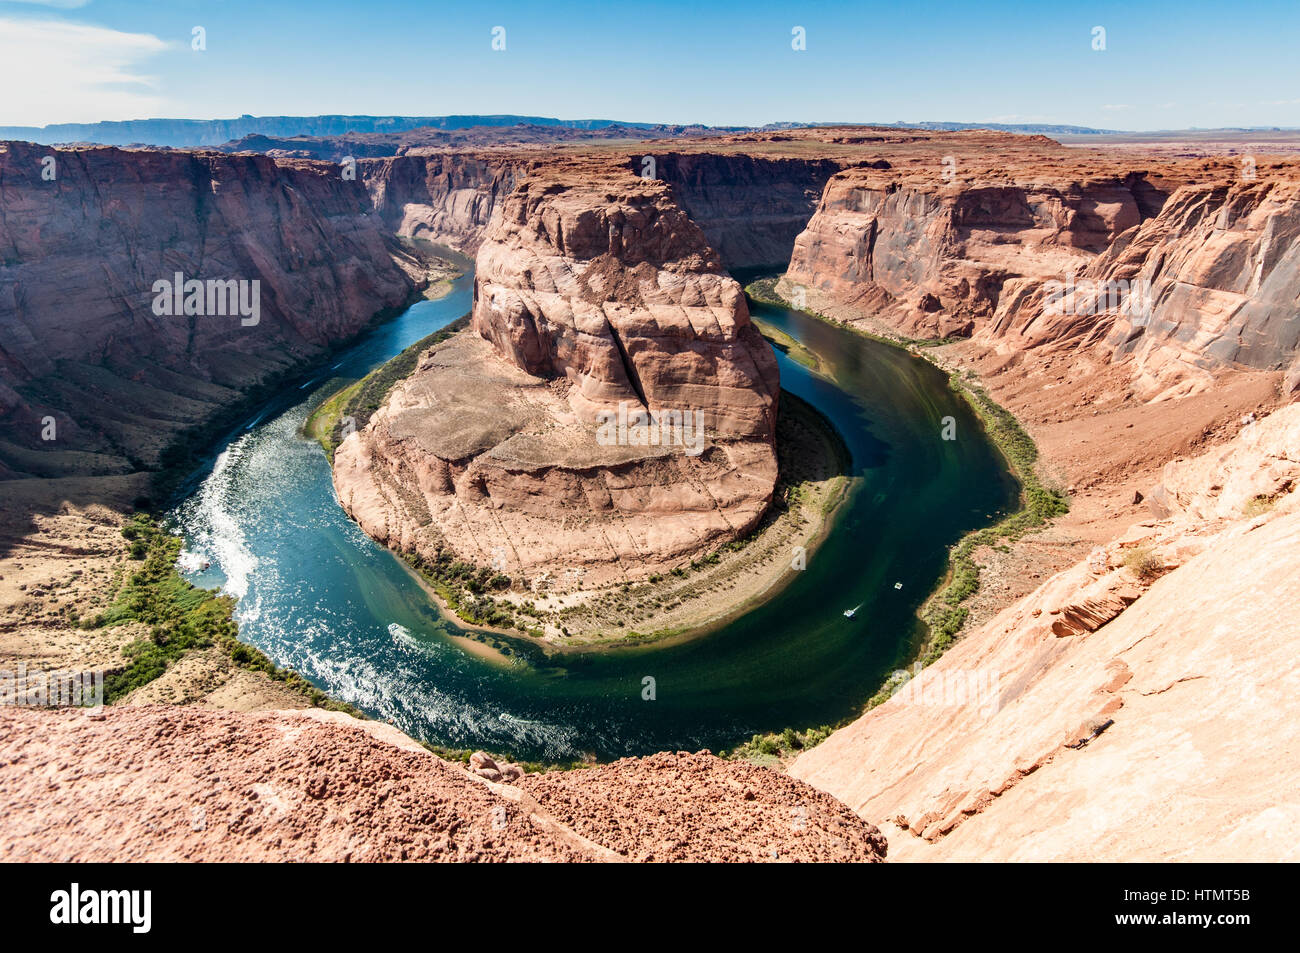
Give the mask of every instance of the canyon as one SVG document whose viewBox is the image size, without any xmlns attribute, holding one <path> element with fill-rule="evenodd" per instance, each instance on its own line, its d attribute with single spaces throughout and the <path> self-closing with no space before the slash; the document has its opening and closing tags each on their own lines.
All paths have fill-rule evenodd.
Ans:
<svg viewBox="0 0 1300 953">
<path fill-rule="evenodd" d="M 125 560 L 115 526 L 183 435 L 212 424 L 245 393 L 306 365 L 415 295 L 446 268 L 428 241 L 477 256 L 471 330 L 424 353 L 415 372 L 335 455 L 338 498 L 368 534 L 399 549 L 489 562 L 493 539 L 508 541 L 508 569 L 529 574 L 580 564 L 598 584 L 641 578 L 744 536 L 768 509 L 778 475 L 773 441 L 780 383 L 729 268 L 778 265 L 778 294 L 833 321 L 900 341 L 988 391 L 1036 440 L 1043 476 L 1071 492 L 1071 513 L 1003 551 L 978 550 L 983 576 L 964 635 L 893 697 L 792 762 L 791 775 L 693 756 L 723 789 L 739 771 L 776 815 L 823 791 L 813 859 L 879 859 L 887 836 L 890 859 L 1290 857 L 1297 812 L 1286 770 L 1289 636 L 1295 636 L 1297 409 L 1300 386 L 1300 226 L 1294 157 L 1254 155 L 1250 179 L 1235 154 L 1107 152 L 1009 133 L 828 127 L 560 147 L 421 148 L 358 160 L 356 180 L 343 179 L 337 162 L 251 154 L 0 145 L 0 407 L 5 528 L 0 540 L 0 659 L 110 665 L 131 633 L 87 635 L 67 619 L 69 604 L 93 606 Z M 643 823 L 628 793 L 699 767 L 653 758 L 603 767 L 598 785 L 543 774 L 527 790 L 566 833 L 542 849 L 596 856 L 663 857 L 665 849 L 623 834 Z M 6 730 L 46 726 L 60 738 L 96 731 L 124 745 L 130 719 L 259 737 L 298 729 L 304 716 L 113 708 L 105 721 L 80 724 L 66 713 L 6 711 Z M 174 272 L 263 282 L 263 317 L 257 329 L 220 319 L 160 320 L 149 310 L 151 283 Z M 698 456 L 590 440 L 595 415 L 620 406 L 701 410 L 710 448 Z M 331 759 L 321 778 L 356 784 L 357 729 L 329 719 L 307 727 Z M 997 704 L 927 704 L 925 691 L 985 670 L 999 674 Z M 431 755 L 411 753 L 402 777 L 427 777 L 453 802 L 471 785 Z M 231 831 L 227 856 L 274 856 L 277 848 Z M 299 707 L 278 690 L 239 692 L 247 708 Z M 8 776 L 0 787 L 19 812 L 32 796 Z M 492 834 L 478 825 L 472 850 L 489 855 Z M 112 801 L 94 816 L 105 826 L 127 808 Z M 54 154 L 59 178 L 41 180 L 42 158 Z M 1078 289 L 1048 307 L 1052 282 Z M 43 418 L 55 418 L 59 440 L 40 439 Z M 249 767 L 248 785 L 263 784 L 270 765 Z M 57 780 L 60 744 L 42 751 Z M 574 507 L 578 526 L 556 519 L 559 506 Z M 190 842 L 174 856 L 215 856 Z M 833 813 L 831 795 L 857 814 Z M 59 839 L 80 829 L 65 817 Z"/>
<path fill-rule="evenodd" d="M 477 259 L 471 332 L 433 349 L 362 430 L 346 438 L 335 453 L 335 485 L 345 510 L 374 538 L 431 560 L 446 546 L 456 557 L 512 574 L 581 572 L 587 586 L 644 579 L 750 532 L 770 503 L 777 474 L 774 441 L 778 383 L 774 355 L 749 320 L 741 289 L 663 185 L 626 174 L 600 179 L 583 170 L 522 180 L 505 199 L 481 241 Z M 601 440 L 601 415 L 626 421 L 630 413 L 643 415 L 643 426 Z M 675 443 L 636 434 L 676 412 Z M 699 445 L 685 447 L 681 414 L 691 421 Z"/>
<path fill-rule="evenodd" d="M 159 466 L 162 454 L 187 428 L 204 425 L 248 390 L 280 378 L 363 329 L 376 313 L 407 303 L 425 272 L 418 254 L 369 224 L 374 214 L 365 188 L 309 163 L 278 163 L 260 156 L 119 151 L 109 148 L 62 151 L 13 142 L 0 147 L 0 244 L 5 250 L 0 272 L 0 316 L 5 328 L 0 408 L 7 438 L 0 450 L 0 468 L 9 478 L 23 473 L 45 477 L 124 473 Z M 153 313 L 153 284 L 178 272 L 203 279 L 259 281 L 261 316 L 257 328 L 244 327 L 239 319 L 194 315 L 162 316 Z M 56 439 L 43 439 L 40 420 L 53 417 Z M 53 155 L 53 180 L 43 178 L 43 158 Z"/>
<path fill-rule="evenodd" d="M 1233 439 L 1198 456 L 1170 461 L 1145 489 L 1154 506 L 1121 533 L 960 639 L 944 656 L 902 685 L 888 701 L 794 761 L 791 774 L 839 797 L 864 816 L 880 818 L 894 860 L 1293 860 L 1300 813 L 1289 772 L 1276 769 L 1298 743 L 1288 707 L 1298 683 L 1289 657 L 1296 628 L 1290 617 L 1300 589 L 1294 565 L 1300 534 L 1300 405 L 1292 404 L 1242 426 Z"/>
</svg>

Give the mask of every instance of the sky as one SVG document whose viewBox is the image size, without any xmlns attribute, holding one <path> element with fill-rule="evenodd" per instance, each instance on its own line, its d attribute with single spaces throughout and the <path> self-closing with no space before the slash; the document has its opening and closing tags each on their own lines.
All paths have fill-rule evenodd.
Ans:
<svg viewBox="0 0 1300 953">
<path fill-rule="evenodd" d="M 1300 2 L 997 2 L 690 2 L 611 1 L 604 3 L 450 3 L 383 0 L 0 0 L 0 126 L 160 117 L 227 118 L 243 115 L 369 114 L 378 115 L 512 114 L 710 125 L 758 125 L 780 121 L 1057 123 L 1130 130 L 1233 126 L 1300 126 Z M 195 49 L 195 28 L 201 28 L 204 49 Z M 806 48 L 794 49 L 800 27 Z"/>
</svg>

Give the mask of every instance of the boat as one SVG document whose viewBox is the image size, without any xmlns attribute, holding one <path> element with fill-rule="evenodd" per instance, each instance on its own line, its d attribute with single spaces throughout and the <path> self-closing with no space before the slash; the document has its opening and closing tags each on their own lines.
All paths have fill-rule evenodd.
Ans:
<svg viewBox="0 0 1300 953">
<path fill-rule="evenodd" d="M 853 618 L 856 612 L 861 606 L 861 603 L 860 605 L 850 609 L 844 611 L 843 614 L 846 618 Z"/>
</svg>

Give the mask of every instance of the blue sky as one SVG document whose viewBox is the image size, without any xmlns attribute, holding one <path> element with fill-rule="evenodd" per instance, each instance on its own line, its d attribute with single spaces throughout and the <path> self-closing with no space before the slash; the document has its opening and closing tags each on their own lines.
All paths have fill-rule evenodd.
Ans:
<svg viewBox="0 0 1300 953">
<path fill-rule="evenodd" d="M 36 125 L 158 116 L 208 118 L 254 115 L 513 113 L 578 118 L 744 125 L 780 121 L 954 121 L 1071 124 L 1127 129 L 1268 125 L 1300 126 L 1300 2 L 1069 3 L 993 2 L 792 3 L 788 2 L 443 3 L 408 0 L 0 0 L 0 125 Z M 806 50 L 791 49 L 793 27 L 805 28 Z M 207 50 L 192 50 L 193 27 L 205 29 Z M 491 49 L 494 26 L 505 27 L 505 51 Z M 1096 26 L 1105 27 L 1105 51 L 1092 49 Z"/>
</svg>

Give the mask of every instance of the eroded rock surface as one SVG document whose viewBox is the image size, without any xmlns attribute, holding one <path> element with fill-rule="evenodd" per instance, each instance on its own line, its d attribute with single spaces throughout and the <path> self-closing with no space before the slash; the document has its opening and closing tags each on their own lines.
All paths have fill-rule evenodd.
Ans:
<svg viewBox="0 0 1300 953">
<path fill-rule="evenodd" d="M 816 213 L 796 241 L 789 268 L 778 289 L 811 307 L 915 337 L 967 337 L 1002 354 L 1007 361 L 1066 352 L 1099 364 L 1123 366 L 1139 399 L 1162 400 L 1197 393 L 1211 387 L 1220 368 L 1285 372 L 1288 390 L 1300 389 L 1300 326 L 1296 264 L 1300 256 L 1300 197 L 1295 159 L 1276 160 L 1247 178 L 1231 163 L 1166 161 L 1139 167 L 1118 161 L 1075 162 L 1045 144 L 1028 144 L 999 164 L 987 149 L 972 153 L 956 140 L 948 156 L 933 155 L 930 167 L 847 168 L 829 179 Z"/>
<path fill-rule="evenodd" d="M 945 336 L 971 333 L 979 319 L 992 318 L 1008 281 L 1063 279 L 1082 269 L 1124 230 L 1137 224 L 1162 197 L 1142 176 L 1031 183 L 1000 182 L 944 183 L 941 173 L 926 181 L 900 181 L 896 172 L 851 168 L 830 180 L 816 213 L 796 242 L 784 285 L 799 286 L 882 316 L 913 336 Z"/>
<path fill-rule="evenodd" d="M 445 547 L 460 558 L 518 575 L 580 573 L 588 585 L 645 578 L 750 531 L 770 503 L 777 472 L 773 439 L 779 386 L 774 354 L 750 322 L 742 291 L 663 185 L 618 172 L 603 176 L 584 171 L 527 179 L 504 201 L 479 251 L 472 329 L 425 354 L 416 373 L 396 388 L 364 430 L 346 439 L 335 455 L 335 485 L 344 508 L 376 539 L 429 558 Z M 639 412 L 671 426 L 638 430 L 633 424 Z"/>
<path fill-rule="evenodd" d="M 1300 738 L 1290 707 L 1300 684 L 1293 662 L 1300 581 L 1294 567 L 1300 540 L 1300 404 L 1247 425 L 1236 441 L 1191 460 L 1171 462 L 1147 496 L 1160 500 L 1165 516 L 1142 521 L 963 638 L 886 702 L 797 759 L 791 772 L 881 823 L 896 858 L 946 860 L 1295 860 L 1300 813 L 1290 766 Z"/>
<path fill-rule="evenodd" d="M 0 145 L 0 415 L 6 427 L 0 450 L 0 478 L 21 472 L 41 476 L 120 472 L 158 464 L 162 450 L 186 428 L 204 424 L 253 386 L 267 381 L 360 331 L 379 311 L 405 303 L 417 287 L 393 238 L 383 232 L 363 185 L 342 180 L 337 166 L 210 153 L 130 151 L 111 148 L 61 149 L 6 142 Z M 245 323 L 242 314 L 155 314 L 155 281 L 173 281 L 177 272 L 187 280 L 239 281 L 257 284 L 257 322 Z M 55 418 L 56 440 L 41 437 L 44 417 Z"/>
<path fill-rule="evenodd" d="M 0 858 L 6 861 L 608 861 L 640 860 L 757 861 L 769 860 L 880 861 L 887 847 L 878 830 L 823 793 L 773 772 L 700 754 L 664 755 L 501 784 L 431 754 L 393 728 L 320 711 L 244 714 L 168 706 L 108 708 L 98 718 L 81 712 L 6 708 L 0 715 L 0 741 L 7 756 L 0 770 L 0 803 L 6 823 Z M 658 823 L 643 824 L 645 812 L 657 805 L 665 809 Z"/>
</svg>

